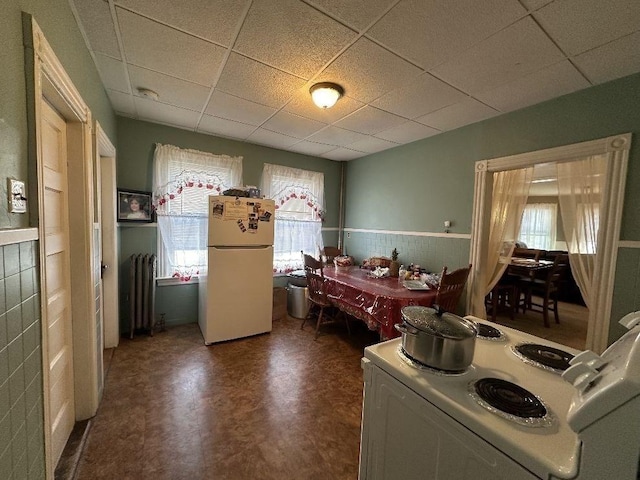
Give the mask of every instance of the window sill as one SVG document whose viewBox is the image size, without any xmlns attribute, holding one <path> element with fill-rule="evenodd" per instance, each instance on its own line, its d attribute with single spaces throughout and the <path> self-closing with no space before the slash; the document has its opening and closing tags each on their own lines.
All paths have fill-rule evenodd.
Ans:
<svg viewBox="0 0 640 480">
<path fill-rule="evenodd" d="M 156 278 L 156 286 L 167 286 L 180 285 L 199 284 L 199 277 L 193 277 L 186 281 L 181 280 L 177 278 L 169 277 L 164 277 L 162 278 Z"/>
</svg>

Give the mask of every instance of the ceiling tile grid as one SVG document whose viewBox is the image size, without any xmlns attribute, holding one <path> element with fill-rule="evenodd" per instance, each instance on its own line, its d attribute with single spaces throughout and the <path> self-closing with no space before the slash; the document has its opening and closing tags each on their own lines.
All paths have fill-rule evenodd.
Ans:
<svg viewBox="0 0 640 480">
<path fill-rule="evenodd" d="M 428 137 L 640 71 L 640 2 L 636 0 L 460 0 L 453 2 L 433 0 L 181 0 L 69 0 L 115 112 L 130 117 L 310 155 L 345 161 Z M 312 104 L 308 88 L 320 80 L 339 83 L 346 92 L 332 109 L 322 110 Z M 140 95 L 139 87 L 157 91 L 157 101 Z"/>
</svg>

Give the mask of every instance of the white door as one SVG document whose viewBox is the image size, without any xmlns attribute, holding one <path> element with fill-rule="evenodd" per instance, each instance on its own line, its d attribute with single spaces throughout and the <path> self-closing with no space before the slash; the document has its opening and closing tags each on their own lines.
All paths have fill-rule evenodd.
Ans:
<svg viewBox="0 0 640 480">
<path fill-rule="evenodd" d="M 111 148 L 106 156 L 102 156 L 102 147 L 98 152 L 100 175 L 100 224 L 101 234 L 102 264 L 106 267 L 103 272 L 102 282 L 103 330 L 103 348 L 113 348 L 118 346 L 120 334 L 119 330 L 118 293 L 118 261 L 116 203 L 116 164 L 114 155 L 116 150 Z M 99 128 L 96 134 L 100 133 Z"/>
<path fill-rule="evenodd" d="M 50 429 L 52 446 L 53 465 L 57 464 L 75 422 L 72 338 L 72 324 L 70 298 L 69 234 L 67 176 L 67 148 L 66 125 L 65 120 L 42 99 L 41 104 L 41 123 L 44 196 L 44 209 L 39 220 L 43 223 L 44 236 L 42 240 L 44 244 L 45 264 L 44 268 L 45 276 L 42 288 L 43 300 L 46 310 L 47 346 L 46 344 L 49 383 L 49 416 L 50 424 L 45 427 Z"/>
</svg>

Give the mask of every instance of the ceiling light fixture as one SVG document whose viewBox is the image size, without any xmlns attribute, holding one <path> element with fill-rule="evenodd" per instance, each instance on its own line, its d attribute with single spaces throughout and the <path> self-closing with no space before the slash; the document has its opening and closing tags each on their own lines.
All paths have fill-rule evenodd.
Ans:
<svg viewBox="0 0 640 480">
<path fill-rule="evenodd" d="M 153 90 L 141 87 L 140 87 L 136 89 L 141 96 L 157 101 L 159 98 L 159 94 Z"/>
<path fill-rule="evenodd" d="M 310 88 L 310 92 L 313 102 L 319 107 L 324 109 L 332 107 L 344 93 L 344 89 L 338 84 L 327 82 L 322 82 L 314 85 Z"/>
</svg>

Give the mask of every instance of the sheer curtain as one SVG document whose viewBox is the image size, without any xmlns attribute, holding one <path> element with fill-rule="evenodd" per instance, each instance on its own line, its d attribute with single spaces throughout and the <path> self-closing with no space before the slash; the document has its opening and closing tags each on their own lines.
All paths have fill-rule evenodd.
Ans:
<svg viewBox="0 0 640 480">
<path fill-rule="evenodd" d="M 540 203 L 538 204 L 529 204 L 525 207 L 519 236 L 518 239 L 526 244 L 528 248 L 532 248 L 546 250 L 554 250 L 556 241 L 557 205 L 552 203 Z"/>
<path fill-rule="evenodd" d="M 264 164 L 261 186 L 263 196 L 275 200 L 276 216 L 274 226 L 275 231 L 274 248 L 274 271 L 283 273 L 303 268 L 300 250 L 317 257 L 323 246 L 321 230 L 324 213 L 324 173 L 270 164 Z"/>
<path fill-rule="evenodd" d="M 557 164 L 558 174 L 559 201 L 564 232 L 568 248 L 571 270 L 587 307 L 591 304 L 593 292 L 593 280 L 598 240 L 599 222 L 607 164 L 607 157 L 603 155 L 595 155 L 582 160 L 561 163 Z"/>
<path fill-rule="evenodd" d="M 511 257 L 515 244 L 516 237 L 520 230 L 522 215 L 527 201 L 533 173 L 533 167 L 523 169 L 502 171 L 493 174 L 492 202 L 489 233 L 484 271 L 477 271 L 473 284 L 472 305 L 473 314 L 482 318 L 486 318 L 486 312 L 484 302 L 485 297 L 493 288 L 503 274 Z"/>
<path fill-rule="evenodd" d="M 218 195 L 224 190 L 242 184 L 242 157 L 233 157 L 180 148 L 170 145 L 156 144 L 154 158 L 153 198 L 162 245 L 159 254 L 159 276 L 179 278 L 186 281 L 206 269 L 206 251 L 208 200 L 209 195 Z"/>
</svg>

